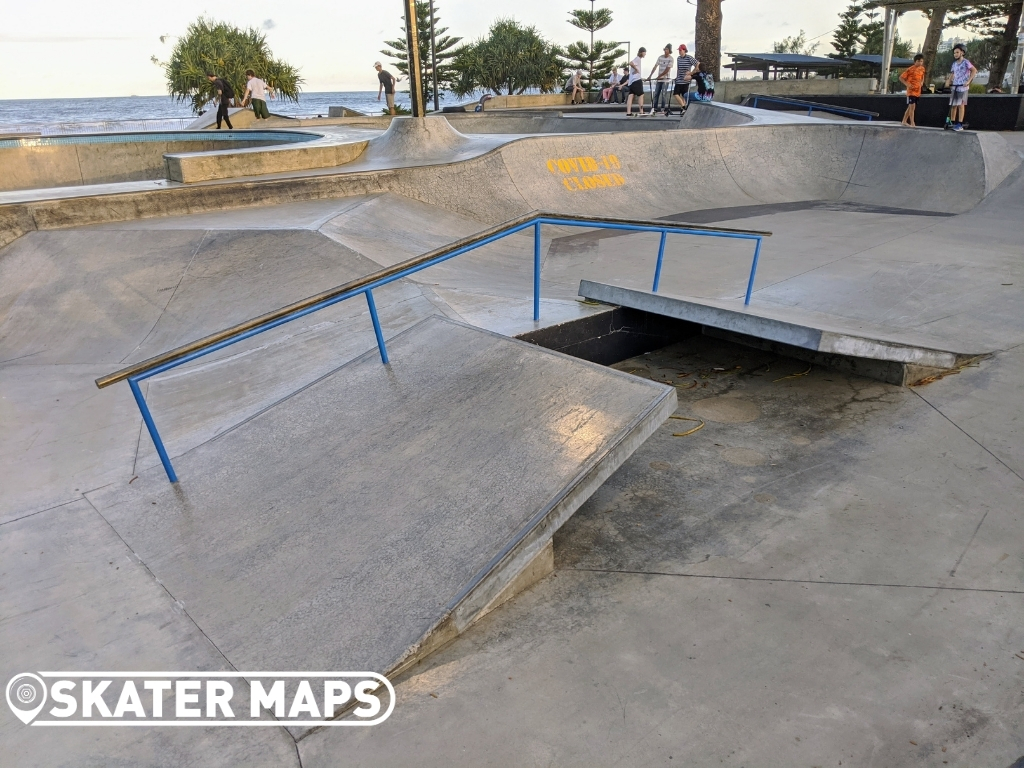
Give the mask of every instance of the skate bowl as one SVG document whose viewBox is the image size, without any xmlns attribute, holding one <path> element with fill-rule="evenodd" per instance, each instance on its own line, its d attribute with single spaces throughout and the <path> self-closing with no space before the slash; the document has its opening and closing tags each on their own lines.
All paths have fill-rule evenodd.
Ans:
<svg viewBox="0 0 1024 768">
<path fill-rule="evenodd" d="M 192 131 L 121 133 L 0 139 L 0 165 L 5 171 L 0 177 L 0 191 L 33 189 L 162 179 L 166 177 L 164 154 L 178 152 L 208 152 L 217 150 L 289 145 L 319 139 L 316 134 L 294 131 L 241 131 L 230 130 L 220 132 Z"/>
<path fill-rule="evenodd" d="M 391 192 L 493 225 L 536 209 L 599 215 L 611 210 L 648 217 L 684 217 L 688 211 L 807 201 L 836 201 L 953 214 L 971 210 L 1020 165 L 1021 158 L 1000 135 L 970 132 L 964 134 L 772 114 L 732 106 L 694 105 L 686 119 L 700 125 L 739 121 L 743 124 L 685 130 L 587 131 L 590 126 L 638 121 L 573 118 L 561 122 L 580 128 L 578 133 L 462 134 L 440 115 L 424 119 L 398 118 L 344 165 L 290 174 L 288 178 L 230 178 L 193 187 L 167 186 L 111 190 L 103 198 L 51 195 L 0 197 L 0 244 L 29 231 L 279 203 L 339 198 L 371 192 Z M 283 159 L 296 152 L 280 147 L 263 151 Z"/>
</svg>

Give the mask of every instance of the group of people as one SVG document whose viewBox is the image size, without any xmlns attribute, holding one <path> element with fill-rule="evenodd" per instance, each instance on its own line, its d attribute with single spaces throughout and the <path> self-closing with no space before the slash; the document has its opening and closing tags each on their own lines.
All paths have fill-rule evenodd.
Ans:
<svg viewBox="0 0 1024 768">
<path fill-rule="evenodd" d="M 234 106 L 246 107 L 251 103 L 256 119 L 265 119 L 271 117 L 266 103 L 269 94 L 272 98 L 273 91 L 270 86 L 264 81 L 256 76 L 252 68 L 245 71 L 247 83 L 245 92 L 241 100 L 237 99 L 234 89 L 228 81 L 210 72 L 206 72 L 206 77 L 211 83 L 217 95 L 218 107 L 216 118 L 217 130 L 221 129 L 223 121 L 229 130 L 233 129 L 228 112 L 229 107 Z"/>
<path fill-rule="evenodd" d="M 977 69 L 966 57 L 966 47 L 958 42 L 953 49 L 953 63 L 945 81 L 945 86 L 950 89 L 950 110 L 946 120 L 946 130 L 962 131 L 970 87 L 978 73 Z M 916 54 L 913 65 L 900 75 L 900 80 L 907 88 L 907 106 L 902 123 L 916 128 L 916 107 L 920 99 L 926 75 L 923 54 Z"/>
<path fill-rule="evenodd" d="M 677 57 L 673 61 L 672 46 L 668 44 L 645 79 L 643 75 L 643 61 L 647 52 L 646 48 L 640 47 L 636 57 L 623 68 L 621 77 L 618 68 L 613 69 L 608 85 L 601 93 L 602 103 L 618 102 L 625 96 L 627 116 L 634 116 L 632 105 L 635 97 L 638 101 L 639 115 L 670 114 L 673 100 L 678 104 L 681 114 L 689 105 L 691 85 L 696 83 L 697 91 L 693 98 L 700 101 L 712 101 L 714 97 L 714 78 L 704 65 L 689 54 L 687 46 L 681 43 L 677 50 Z M 652 103 L 650 113 L 644 111 L 645 91 L 645 82 L 653 83 Z"/>
</svg>

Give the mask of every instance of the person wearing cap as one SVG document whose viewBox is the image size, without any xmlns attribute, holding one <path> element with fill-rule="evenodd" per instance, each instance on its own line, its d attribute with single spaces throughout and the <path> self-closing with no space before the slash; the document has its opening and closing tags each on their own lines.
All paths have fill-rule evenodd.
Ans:
<svg viewBox="0 0 1024 768">
<path fill-rule="evenodd" d="M 627 116 L 632 116 L 632 104 L 635 96 L 639 98 L 639 115 L 644 116 L 644 100 L 645 96 L 643 75 L 642 74 L 642 60 L 646 53 L 646 47 L 640 47 L 636 56 L 629 64 L 628 96 L 626 106 L 626 112 Z"/>
<path fill-rule="evenodd" d="M 963 131 L 963 120 L 970 86 L 977 74 L 977 69 L 971 62 L 966 59 L 966 50 L 963 44 L 957 43 L 953 48 L 954 61 L 945 83 L 947 87 L 951 86 L 950 111 L 946 126 L 949 129 L 956 131 Z"/>
<path fill-rule="evenodd" d="M 673 65 L 672 46 L 668 44 L 664 47 L 663 55 L 658 58 L 648 77 L 648 81 L 657 74 L 656 83 L 652 100 L 651 115 L 658 111 L 660 105 L 664 114 L 668 114 L 670 101 L 669 92 L 669 87 L 672 81 L 671 74 Z"/>
<path fill-rule="evenodd" d="M 391 116 L 395 116 L 395 85 L 397 82 L 396 78 L 387 70 L 383 70 L 381 62 L 377 61 L 374 65 L 378 75 L 379 85 L 377 100 L 380 101 L 382 92 L 386 95 L 387 105 Z"/>
<path fill-rule="evenodd" d="M 688 104 L 690 86 L 692 79 L 692 74 L 697 65 L 697 61 L 688 52 L 686 44 L 679 44 L 678 49 L 678 54 L 676 65 L 676 77 L 673 97 L 679 104 L 682 111 L 687 108 Z"/>
</svg>

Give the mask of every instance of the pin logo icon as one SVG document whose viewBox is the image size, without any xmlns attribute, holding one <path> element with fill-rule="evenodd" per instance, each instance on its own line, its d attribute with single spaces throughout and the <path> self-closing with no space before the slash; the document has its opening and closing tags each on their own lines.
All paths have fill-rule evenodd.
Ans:
<svg viewBox="0 0 1024 768">
<path fill-rule="evenodd" d="M 6 692 L 7 702 L 12 711 L 23 723 L 28 724 L 36 717 L 46 703 L 47 697 L 47 690 L 44 681 L 37 675 L 30 673 L 24 673 L 13 676 L 7 685 Z"/>
</svg>

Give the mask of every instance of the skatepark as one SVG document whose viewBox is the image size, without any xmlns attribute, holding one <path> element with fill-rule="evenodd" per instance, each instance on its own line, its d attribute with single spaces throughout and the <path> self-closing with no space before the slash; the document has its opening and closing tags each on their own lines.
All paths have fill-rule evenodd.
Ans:
<svg viewBox="0 0 1024 768">
<path fill-rule="evenodd" d="M 0 193 L 0 531 L 5 675 L 40 669 L 142 670 L 364 669 L 387 675 L 397 691 L 393 715 L 376 728 L 50 729 L 45 740 L 9 718 L 0 725 L 5 750 L 28 764 L 77 764 L 340 765 L 1012 765 L 1023 755 L 1024 525 L 1024 264 L 1020 237 L 1024 142 L 1017 133 L 931 131 L 698 103 L 680 120 L 523 109 L 420 119 L 340 118 L 237 134 L 228 147 L 156 141 L 111 171 L 90 143 L 0 146 L 24 171 Z"/>
</svg>

